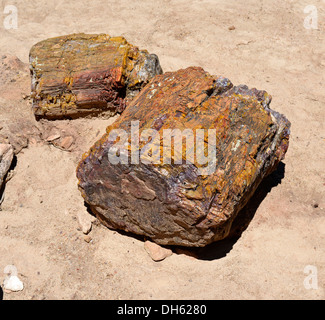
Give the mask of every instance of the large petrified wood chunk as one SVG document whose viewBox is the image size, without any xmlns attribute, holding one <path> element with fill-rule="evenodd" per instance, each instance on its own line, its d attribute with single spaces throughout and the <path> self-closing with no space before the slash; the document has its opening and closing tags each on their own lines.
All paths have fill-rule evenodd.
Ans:
<svg viewBox="0 0 325 320">
<path fill-rule="evenodd" d="M 128 106 L 118 120 L 107 128 L 107 132 L 84 156 L 77 169 L 80 191 L 91 209 L 106 226 L 146 236 L 161 245 L 203 246 L 226 237 L 238 212 L 246 204 L 263 178 L 275 169 L 286 153 L 288 145 L 290 123 L 285 117 L 269 108 L 271 97 L 265 91 L 251 90 L 244 86 L 233 86 L 228 79 L 210 75 L 201 68 L 192 67 L 176 72 L 170 72 L 155 77 Z M 172 145 L 170 136 L 174 136 Z M 140 151 L 137 155 L 137 143 Z M 172 133 L 169 129 L 176 129 Z"/>
<path fill-rule="evenodd" d="M 127 98 L 131 99 L 154 75 L 163 73 L 158 58 L 155 54 L 150 54 L 145 50 L 141 50 L 130 44 L 122 37 L 111 37 L 105 34 L 96 35 L 78 34 L 70 35 L 47 39 L 36 44 L 30 49 L 30 68 L 32 80 L 31 91 L 33 99 L 33 107 L 36 118 L 46 118 L 51 119 L 68 118 L 105 113 L 111 115 L 124 110 Z"/>
</svg>

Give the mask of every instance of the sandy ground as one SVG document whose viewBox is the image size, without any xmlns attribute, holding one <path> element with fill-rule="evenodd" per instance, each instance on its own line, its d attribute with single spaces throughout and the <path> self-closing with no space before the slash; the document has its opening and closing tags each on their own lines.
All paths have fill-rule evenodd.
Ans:
<svg viewBox="0 0 325 320">
<path fill-rule="evenodd" d="M 325 299 L 325 218 L 324 214 L 325 166 L 325 2 L 316 0 L 278 0 L 216 1 L 172 0 L 152 1 L 101 0 L 85 1 L 46 0 L 18 1 L 1 1 L 0 14 L 0 125 L 17 148 L 24 148 L 19 152 L 5 189 L 5 197 L 0 214 L 0 286 L 5 276 L 2 270 L 8 265 L 14 264 L 25 287 L 23 291 L 15 293 L 3 293 L 3 300 L 30 299 Z M 14 61 L 12 54 L 27 64 L 29 49 L 33 44 L 46 38 L 75 32 L 100 33 L 125 36 L 129 42 L 158 55 L 164 71 L 171 71 L 193 65 L 202 67 L 211 73 L 226 76 L 235 84 L 243 84 L 268 91 L 273 97 L 272 108 L 286 115 L 292 124 L 290 147 L 278 173 L 281 178 L 270 186 L 263 186 L 264 195 L 249 226 L 237 241 L 217 243 L 204 251 L 178 252 L 161 262 L 153 262 L 144 249 L 143 241 L 106 228 L 95 221 L 89 235 L 92 240 L 87 244 L 80 229 L 77 217 L 80 213 L 88 214 L 78 190 L 75 169 L 81 155 L 103 132 L 111 120 L 100 119 L 36 123 L 32 114 L 30 101 L 22 97 L 29 94 L 30 84 L 28 70 Z M 72 136 L 75 140 L 69 151 L 64 151 L 43 140 L 52 132 Z M 7 14 L 1 14 L 8 3 L 18 8 L 18 29 L 6 30 L 2 24 Z M 304 8 L 312 3 L 318 10 L 318 30 L 304 29 Z M 304 268 L 308 265 L 315 266 L 317 271 L 317 289 L 307 289 L 304 284 L 305 277 Z"/>
</svg>

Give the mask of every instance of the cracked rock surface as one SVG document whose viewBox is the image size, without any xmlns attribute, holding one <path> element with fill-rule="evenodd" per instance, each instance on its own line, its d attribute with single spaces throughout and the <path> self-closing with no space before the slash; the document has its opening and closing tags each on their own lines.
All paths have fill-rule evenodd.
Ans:
<svg viewBox="0 0 325 320">
<path fill-rule="evenodd" d="M 286 153 L 288 145 L 290 123 L 284 116 L 270 109 L 271 96 L 264 91 L 249 88 L 243 85 L 235 86 L 226 78 L 211 75 L 198 67 L 190 67 L 176 72 L 168 72 L 153 78 L 113 124 L 107 128 L 107 132 L 83 157 L 77 169 L 80 191 L 91 209 L 106 226 L 145 236 L 162 245 L 175 245 L 201 247 L 226 237 L 237 214 L 245 205 L 263 178 L 275 169 Z M 118 129 L 130 133 L 131 122 L 138 120 L 140 140 L 139 144 L 140 158 L 137 164 L 131 162 L 133 149 L 131 139 L 138 139 L 130 135 L 126 149 L 119 148 L 120 160 L 123 154 L 128 156 L 128 163 L 112 163 L 108 155 L 116 141 L 109 134 Z M 174 137 L 174 153 L 165 153 L 167 129 L 177 129 L 185 134 L 187 130 L 193 131 L 193 141 L 188 137 L 181 147 L 182 136 Z M 211 129 L 212 135 L 204 136 L 205 145 L 201 149 L 210 160 L 207 168 L 203 162 L 198 162 L 199 142 L 194 137 L 199 135 L 195 129 Z M 147 129 L 155 129 L 158 134 L 149 138 Z M 196 155 L 194 161 L 187 161 L 190 151 Z"/>
<path fill-rule="evenodd" d="M 141 50 L 130 44 L 122 37 L 111 37 L 105 34 L 92 35 L 84 34 L 73 34 L 54 38 L 47 39 L 36 44 L 31 48 L 29 56 L 31 77 L 31 95 L 33 99 L 33 108 L 36 118 L 57 119 L 71 119 L 79 117 L 104 115 L 111 116 L 124 110 L 127 101 L 131 100 L 152 77 L 162 73 L 158 58 L 155 54 L 150 54 L 145 50 Z"/>
</svg>

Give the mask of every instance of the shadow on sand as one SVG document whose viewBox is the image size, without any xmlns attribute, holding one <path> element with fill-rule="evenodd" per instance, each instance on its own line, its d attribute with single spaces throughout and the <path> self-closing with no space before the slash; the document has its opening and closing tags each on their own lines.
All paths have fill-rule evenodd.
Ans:
<svg viewBox="0 0 325 320">
<path fill-rule="evenodd" d="M 251 198 L 243 209 L 239 212 L 232 225 L 230 232 L 230 236 L 224 239 L 208 245 L 202 248 L 193 248 L 177 246 L 165 246 L 172 250 L 175 254 L 183 254 L 194 257 L 200 260 L 216 260 L 225 257 L 232 249 L 235 244 L 241 236 L 242 232 L 246 230 L 249 224 L 253 218 L 259 206 L 270 191 L 279 184 L 284 177 L 285 171 L 285 163 L 280 162 L 276 170 L 264 179 L 260 184 Z M 120 230 L 113 230 L 123 235 L 129 236 L 141 241 L 145 241 L 146 237 L 133 234 Z M 86 202 L 85 205 L 89 214 L 94 215 Z"/>
<path fill-rule="evenodd" d="M 253 218 L 259 206 L 270 191 L 279 184 L 284 177 L 285 171 L 285 163 L 280 162 L 276 170 L 264 179 L 260 184 L 251 198 L 243 209 L 238 214 L 234 221 L 230 232 L 230 236 L 220 241 L 215 242 L 202 248 L 190 248 L 178 247 L 173 250 L 174 252 L 189 255 L 201 260 L 213 260 L 225 257 L 231 250 L 241 236 L 243 231 L 245 231 Z"/>
<path fill-rule="evenodd" d="M 1 210 L 1 204 L 4 199 L 5 187 L 7 180 L 7 179 L 9 172 L 14 170 L 17 164 L 17 158 L 15 154 L 14 156 L 11 165 L 6 175 L 4 176 L 2 186 L 0 188 L 0 212 Z"/>
<path fill-rule="evenodd" d="M 201 260 L 216 260 L 225 257 L 231 250 L 254 217 L 256 211 L 264 199 L 271 190 L 279 184 L 284 177 L 285 169 L 285 163 L 280 162 L 276 170 L 264 179 L 258 187 L 252 197 L 245 206 L 238 214 L 231 227 L 230 236 L 222 240 L 210 244 L 203 248 L 192 248 L 176 247 L 173 251 L 191 256 Z"/>
</svg>

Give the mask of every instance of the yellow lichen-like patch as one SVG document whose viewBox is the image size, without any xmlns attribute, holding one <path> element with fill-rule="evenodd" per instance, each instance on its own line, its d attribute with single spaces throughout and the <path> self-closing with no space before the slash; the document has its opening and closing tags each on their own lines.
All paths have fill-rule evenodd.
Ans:
<svg viewBox="0 0 325 320">
<path fill-rule="evenodd" d="M 127 85 L 126 80 L 130 77 L 128 84 L 133 86 L 142 84 L 144 79 L 140 79 L 135 69 L 144 66 L 147 53 L 128 43 L 124 37 L 111 37 L 105 34 L 94 35 L 80 34 L 73 34 L 65 36 L 47 39 L 36 44 L 30 49 L 30 67 L 32 71 L 32 84 L 33 108 L 37 116 L 46 116 L 47 112 L 52 109 L 51 116 L 59 116 L 68 113 L 89 112 L 92 107 L 98 112 L 101 108 L 116 108 L 119 112 L 125 108 L 125 103 L 121 95 L 113 92 Z M 69 100 L 68 94 L 72 94 L 74 98 Z M 45 109 L 43 99 L 47 100 Z M 112 97 L 116 97 L 117 101 L 112 101 Z M 61 103 L 60 107 L 56 103 Z"/>
</svg>

